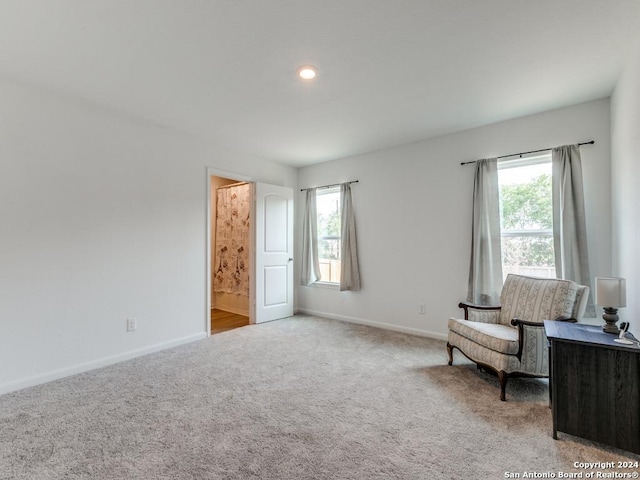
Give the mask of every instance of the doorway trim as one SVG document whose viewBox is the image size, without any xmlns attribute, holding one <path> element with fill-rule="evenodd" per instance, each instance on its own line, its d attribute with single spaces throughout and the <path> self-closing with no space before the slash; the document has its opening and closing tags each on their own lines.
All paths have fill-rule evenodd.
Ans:
<svg viewBox="0 0 640 480">
<path fill-rule="evenodd" d="M 206 264 L 206 274 L 205 283 L 206 287 L 205 322 L 205 329 L 207 336 L 211 336 L 211 290 L 212 286 L 211 271 L 211 232 L 212 224 L 211 220 L 212 214 L 211 208 L 212 198 L 211 177 L 222 177 L 240 181 L 253 182 L 255 181 L 250 177 L 221 169 L 209 167 L 206 168 L 206 189 L 207 193 L 206 198 L 206 230 L 205 234 Z"/>
</svg>

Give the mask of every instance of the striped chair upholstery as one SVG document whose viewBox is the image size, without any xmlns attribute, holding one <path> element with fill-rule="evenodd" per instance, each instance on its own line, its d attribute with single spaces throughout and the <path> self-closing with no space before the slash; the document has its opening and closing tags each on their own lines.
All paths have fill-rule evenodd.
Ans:
<svg viewBox="0 0 640 480">
<path fill-rule="evenodd" d="M 501 294 L 501 306 L 492 307 L 476 306 L 465 303 L 459 304 L 465 310 L 465 319 L 450 318 L 448 324 L 449 333 L 447 346 L 450 366 L 453 361 L 453 349 L 456 348 L 481 367 L 495 371 L 500 379 L 501 391 L 501 400 L 505 400 L 506 379 L 511 376 L 524 376 L 547 377 L 549 368 L 547 343 L 542 321 L 546 319 L 553 320 L 576 321 L 584 314 L 589 288 L 567 280 L 540 278 L 510 274 L 506 278 Z"/>
</svg>

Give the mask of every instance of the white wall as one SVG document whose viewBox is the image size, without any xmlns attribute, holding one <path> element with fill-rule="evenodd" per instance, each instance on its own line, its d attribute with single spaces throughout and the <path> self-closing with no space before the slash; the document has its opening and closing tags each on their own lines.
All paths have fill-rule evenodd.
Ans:
<svg viewBox="0 0 640 480">
<path fill-rule="evenodd" d="M 596 101 L 363 155 L 299 169 L 298 177 L 301 188 L 359 179 L 353 188 L 362 282 L 361 292 L 345 292 L 319 287 L 299 287 L 298 309 L 332 317 L 445 338 L 448 316 L 459 315 L 458 302 L 466 298 L 470 244 L 471 207 L 474 166 L 461 166 L 459 162 L 591 140 L 595 140 L 595 145 L 582 147 L 587 215 L 587 223 L 592 275 L 609 274 L 611 267 L 610 210 L 610 140 L 609 99 Z M 419 304 L 427 304 L 426 315 L 419 314 Z M 303 197 L 299 192 L 298 205 L 302 207 Z"/>
<path fill-rule="evenodd" d="M 631 329 L 637 337 L 640 332 L 640 257 L 640 190 L 637 183 L 640 178 L 640 44 L 628 59 L 626 67 L 616 86 L 611 102 L 612 130 L 612 183 L 613 205 L 613 247 L 614 267 L 613 274 L 627 279 L 627 307 L 619 310 L 620 318 L 631 322 Z"/>
<path fill-rule="evenodd" d="M 446 317 L 457 314 L 457 302 L 466 296 L 473 168 L 459 166 L 460 161 L 593 139 L 597 145 L 583 147 L 592 275 L 611 273 L 609 138 L 609 103 L 606 99 L 404 146 L 296 170 L 280 164 L 235 152 L 196 138 L 70 98 L 7 81 L 0 81 L 0 222 L 0 394 L 204 336 L 209 313 L 206 309 L 206 255 L 207 167 L 267 183 L 303 187 L 359 179 L 354 189 L 364 290 L 341 293 L 330 289 L 299 287 L 297 307 L 330 316 L 436 336 L 446 334 Z M 638 61 L 616 89 L 616 136 L 623 136 L 624 153 L 618 151 L 620 182 L 637 173 L 637 160 L 630 154 L 638 151 L 632 132 L 638 129 Z M 621 207 L 620 224 L 630 223 L 640 199 L 630 184 L 624 191 L 634 200 L 629 208 Z M 621 262 L 637 261 L 631 247 L 639 232 L 634 222 L 633 238 L 624 243 L 618 238 Z M 125 333 L 125 318 L 137 317 L 138 331 Z M 427 304 L 427 315 L 417 314 L 420 303 Z"/>
<path fill-rule="evenodd" d="M 206 255 L 207 167 L 213 167 L 260 181 L 295 187 L 297 176 L 295 169 L 223 149 L 199 139 L 62 96 L 3 80 L 0 85 L 0 234 L 0 393 L 6 392 L 204 336 L 209 314 L 206 308 Z M 137 317 L 138 331 L 125 333 L 126 317 Z"/>
</svg>

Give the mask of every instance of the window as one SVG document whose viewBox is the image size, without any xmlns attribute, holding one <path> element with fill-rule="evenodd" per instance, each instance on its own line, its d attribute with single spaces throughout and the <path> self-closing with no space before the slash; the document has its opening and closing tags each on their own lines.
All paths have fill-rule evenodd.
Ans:
<svg viewBox="0 0 640 480">
<path fill-rule="evenodd" d="M 318 189 L 316 194 L 318 245 L 318 256 L 321 278 L 320 282 L 333 283 L 340 283 L 340 266 L 341 220 L 340 189 L 335 187 L 330 188 Z"/>
<path fill-rule="evenodd" d="M 503 277 L 510 273 L 555 278 L 555 264 L 553 230 L 552 189 L 552 166 L 550 153 L 527 158 L 498 162 L 500 198 L 502 261 Z"/>
</svg>

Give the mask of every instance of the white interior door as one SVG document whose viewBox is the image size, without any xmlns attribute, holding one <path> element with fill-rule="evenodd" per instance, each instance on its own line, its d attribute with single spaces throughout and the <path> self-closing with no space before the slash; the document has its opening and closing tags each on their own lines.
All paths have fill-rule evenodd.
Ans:
<svg viewBox="0 0 640 480">
<path fill-rule="evenodd" d="M 255 323 L 259 323 L 286 317 L 293 316 L 293 189 L 285 187 L 256 183 L 255 188 L 255 288 Z"/>
</svg>

